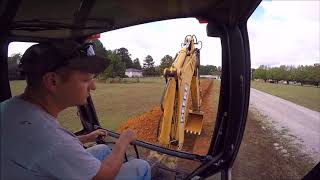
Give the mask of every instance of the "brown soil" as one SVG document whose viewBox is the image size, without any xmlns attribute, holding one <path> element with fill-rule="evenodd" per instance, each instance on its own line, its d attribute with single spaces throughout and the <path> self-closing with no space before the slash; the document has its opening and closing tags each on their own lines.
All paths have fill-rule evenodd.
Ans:
<svg viewBox="0 0 320 180">
<path fill-rule="evenodd" d="M 211 140 L 212 130 L 214 125 L 213 122 L 213 118 L 215 117 L 216 109 L 213 102 L 213 80 L 205 79 L 200 82 L 202 100 L 201 109 L 200 109 L 203 113 L 203 127 L 200 137 L 192 134 L 186 134 L 186 136 L 183 150 L 185 151 L 202 154 L 206 154 L 208 149 L 208 144 Z M 157 138 L 158 124 L 161 117 L 161 112 L 160 107 L 154 107 L 152 110 L 139 116 L 128 119 L 128 121 L 121 125 L 117 132 L 121 132 L 125 129 L 129 128 L 135 131 L 139 140 L 141 140 L 155 144 L 158 144 Z"/>
<path fill-rule="evenodd" d="M 200 135 L 201 136 L 187 133 L 186 132 L 184 142 L 183 151 L 191 152 L 201 154 L 206 154 L 208 150 L 211 139 L 214 124 L 213 123 L 213 119 L 216 115 L 216 109 L 213 96 L 213 80 L 207 79 L 201 79 L 200 87 L 201 91 L 202 102 L 200 111 L 204 112 L 203 113 L 203 127 Z M 161 116 L 161 112 L 160 107 L 154 107 L 151 111 L 136 117 L 130 118 L 126 123 L 122 124 L 118 130 L 118 132 L 122 132 L 123 130 L 128 128 L 132 129 L 136 132 L 138 139 L 155 144 L 159 145 L 157 139 L 158 124 L 160 120 Z M 192 161 L 190 160 L 178 159 L 177 163 L 178 171 L 183 172 L 191 172 L 200 165 L 199 162 Z M 162 172 L 160 168 L 156 168 L 153 172 L 153 179 L 175 179 L 173 175 L 168 171 Z M 144 157 L 148 157 L 150 152 L 146 150 L 143 150 L 139 153 Z M 156 163 L 155 166 L 159 167 L 165 167 L 167 166 L 161 163 Z M 153 163 L 154 163 L 154 159 L 147 158 Z"/>
<path fill-rule="evenodd" d="M 205 81 L 201 84 L 205 84 L 201 87 L 203 87 L 204 91 L 202 99 L 201 110 L 204 114 L 203 119 L 203 125 L 201 135 L 196 137 L 192 151 L 193 153 L 197 154 L 206 155 L 209 147 L 209 143 L 207 142 L 211 142 L 212 134 L 213 134 L 214 124 L 216 116 L 217 110 L 217 106 L 214 102 L 214 100 L 213 95 L 214 97 L 213 85 L 214 85 L 212 80 L 203 80 Z"/>
<path fill-rule="evenodd" d="M 161 112 L 160 107 L 156 107 L 151 110 L 151 111 L 135 117 L 128 119 L 128 121 L 121 125 L 118 131 L 118 132 L 122 132 L 124 130 L 129 128 L 135 131 L 139 140 L 141 140 L 155 144 L 157 144 L 157 131 L 158 123 L 160 119 L 161 115 Z"/>
</svg>

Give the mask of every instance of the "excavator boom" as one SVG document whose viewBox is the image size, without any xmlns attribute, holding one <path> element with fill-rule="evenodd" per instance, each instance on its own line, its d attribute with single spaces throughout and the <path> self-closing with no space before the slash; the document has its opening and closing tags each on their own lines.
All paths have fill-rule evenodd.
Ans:
<svg viewBox="0 0 320 180">
<path fill-rule="evenodd" d="M 171 67 L 164 70 L 164 76 L 167 83 L 164 95 L 162 99 L 161 105 L 163 113 L 162 116 L 160 129 L 160 133 L 158 138 L 160 143 L 165 146 L 177 145 L 177 149 L 181 150 L 184 142 L 184 133 L 186 132 L 200 135 L 203 122 L 203 114 L 200 110 L 201 103 L 199 74 L 200 58 L 200 50 L 194 46 L 200 44 L 194 35 L 193 36 L 187 35 L 185 39 L 183 46 L 176 57 Z"/>
</svg>

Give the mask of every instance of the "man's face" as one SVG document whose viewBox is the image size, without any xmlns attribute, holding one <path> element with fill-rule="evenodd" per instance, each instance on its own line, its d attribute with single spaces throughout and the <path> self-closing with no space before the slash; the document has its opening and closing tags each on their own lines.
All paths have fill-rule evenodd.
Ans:
<svg viewBox="0 0 320 180">
<path fill-rule="evenodd" d="M 58 82 L 57 89 L 56 98 L 61 105 L 67 107 L 78 105 L 82 105 L 86 103 L 86 100 L 89 95 L 91 90 L 95 90 L 96 89 L 94 77 L 94 74 L 77 71 L 72 71 L 68 73 L 67 77 L 61 77 Z"/>
</svg>

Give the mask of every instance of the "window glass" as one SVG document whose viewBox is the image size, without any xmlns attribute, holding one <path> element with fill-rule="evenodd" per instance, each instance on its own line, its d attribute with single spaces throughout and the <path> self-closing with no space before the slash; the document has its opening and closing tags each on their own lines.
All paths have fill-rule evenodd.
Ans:
<svg viewBox="0 0 320 180">
<path fill-rule="evenodd" d="M 101 34 L 99 39 L 94 41 L 96 53 L 111 60 L 111 64 L 102 75 L 97 76 L 97 89 L 91 93 L 97 114 L 101 124 L 105 128 L 120 132 L 125 129 L 130 128 L 134 130 L 138 135 L 138 139 L 159 145 L 158 136 L 165 128 L 161 128 L 164 111 L 168 111 L 171 107 L 167 106 L 161 107 L 161 102 L 167 102 L 165 94 L 174 91 L 176 86 L 170 90 L 166 87 L 166 80 L 163 73 L 165 68 L 170 68 L 181 49 L 187 35 L 195 35 L 197 40 L 200 41 L 196 46 L 200 51 L 200 64 L 199 71 L 200 89 L 199 87 L 201 104 L 200 108 L 192 114 L 188 115 L 186 126 L 189 127 L 189 133 L 185 133 L 184 144 L 182 150 L 203 155 L 207 153 L 214 127 L 217 111 L 220 88 L 221 62 L 221 46 L 219 38 L 207 37 L 206 32 L 206 24 L 200 24 L 197 19 L 191 18 L 155 22 L 121 29 Z M 191 84 L 191 81 L 187 81 L 186 76 L 195 74 L 193 70 L 184 69 L 179 66 L 183 72 L 184 81 Z M 190 132 L 200 124 L 201 126 L 201 118 L 203 124 L 200 136 Z M 190 94 L 188 94 L 189 98 L 186 102 L 188 105 L 186 112 L 192 109 L 192 99 Z M 183 104 L 182 100 L 176 99 L 176 107 Z M 186 88 L 178 83 L 177 87 L 180 89 Z M 188 62 L 196 61 L 188 58 Z M 200 118 L 200 122 L 193 124 Z M 171 149 L 176 149 L 176 146 L 172 146 Z M 183 67 L 193 67 L 187 65 Z"/>
<path fill-rule="evenodd" d="M 319 138 L 320 134 L 316 135 L 313 132 L 319 132 L 320 126 L 310 122 L 319 122 L 320 113 L 320 90 L 319 86 L 320 70 L 320 56 L 319 52 L 320 46 L 320 33 L 319 29 L 320 13 L 320 1 L 293 1 L 289 3 L 282 1 L 262 1 L 250 18 L 247 25 L 250 42 L 251 71 L 252 75 L 250 94 L 250 103 L 245 132 L 238 154 L 232 169 L 232 175 L 234 179 L 249 179 L 254 175 L 259 174 L 259 179 L 269 179 L 274 176 L 280 179 L 302 179 L 319 162 L 320 156 Z"/>
</svg>

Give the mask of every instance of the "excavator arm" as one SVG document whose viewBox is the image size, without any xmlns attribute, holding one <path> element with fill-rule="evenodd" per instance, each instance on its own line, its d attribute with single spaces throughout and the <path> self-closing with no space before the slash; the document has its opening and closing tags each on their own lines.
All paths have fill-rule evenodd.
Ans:
<svg viewBox="0 0 320 180">
<path fill-rule="evenodd" d="M 196 36 L 187 35 L 181 49 L 175 59 L 171 67 L 164 69 L 164 76 L 167 82 L 165 92 L 161 104 L 161 108 L 163 112 L 161 120 L 160 133 L 158 139 L 160 143 L 165 146 L 170 146 L 172 145 L 177 146 L 177 150 L 181 150 L 184 142 L 184 133 L 186 132 L 200 135 L 202 127 L 203 114 L 200 110 L 201 103 L 199 74 L 200 56 L 200 50 L 194 46 L 201 43 L 197 41 Z"/>
</svg>

